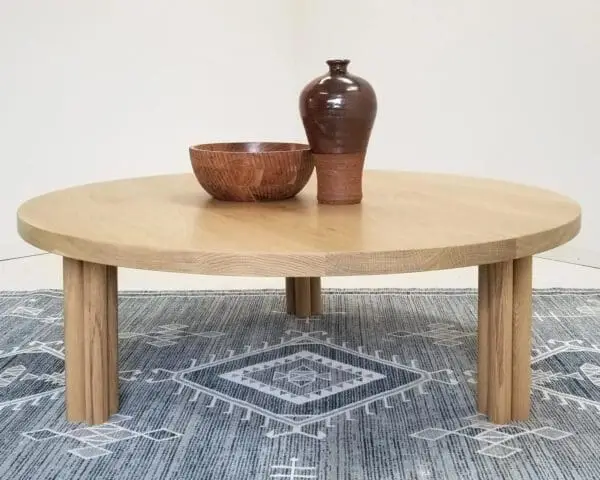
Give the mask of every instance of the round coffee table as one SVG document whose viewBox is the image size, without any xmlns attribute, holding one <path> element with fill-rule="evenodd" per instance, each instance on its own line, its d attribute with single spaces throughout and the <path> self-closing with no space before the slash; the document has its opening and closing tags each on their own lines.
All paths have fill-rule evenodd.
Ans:
<svg viewBox="0 0 600 480">
<path fill-rule="evenodd" d="M 49 193 L 25 202 L 18 210 L 18 230 L 25 242 L 64 257 L 64 293 L 66 402 L 67 420 L 101 424 L 119 409 L 118 366 L 117 267 L 217 275 L 286 277 L 288 312 L 301 316 L 321 313 L 320 277 L 327 276 L 386 274 L 479 266 L 478 377 L 478 409 L 496 423 L 527 419 L 530 407 L 530 366 L 532 295 L 532 255 L 556 247 L 572 239 L 580 230 L 580 206 L 568 198 L 546 190 L 499 181 L 446 175 L 366 170 L 364 177 L 364 200 L 360 205 L 338 206 L 317 205 L 315 178 L 298 197 L 287 201 L 257 204 L 216 202 L 206 195 L 191 174 L 159 176 L 91 184 Z"/>
</svg>

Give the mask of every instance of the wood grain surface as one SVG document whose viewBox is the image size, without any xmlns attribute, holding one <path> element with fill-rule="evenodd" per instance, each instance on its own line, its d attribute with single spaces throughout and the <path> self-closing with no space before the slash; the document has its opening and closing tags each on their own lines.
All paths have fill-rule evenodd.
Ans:
<svg viewBox="0 0 600 480">
<path fill-rule="evenodd" d="M 488 388 L 487 403 L 488 409 L 487 414 L 492 422 L 501 424 L 508 423 L 512 417 L 511 405 L 512 393 L 512 353 L 513 293 L 513 261 L 509 261 L 488 266 L 488 294 L 489 306 L 488 333 L 489 337 L 488 350 Z"/>
<path fill-rule="evenodd" d="M 108 380 L 111 373 L 108 369 L 108 339 L 109 335 L 107 321 L 107 266 L 91 263 L 83 263 L 83 300 L 84 350 L 85 394 L 87 410 L 87 423 L 96 424 L 104 422 L 108 419 L 110 413 Z"/>
<path fill-rule="evenodd" d="M 116 414 L 119 410 L 119 356 L 118 333 L 118 269 L 112 266 L 108 266 L 106 274 L 107 296 L 107 357 L 108 365 L 107 369 L 108 385 L 108 395 L 109 415 Z"/>
<path fill-rule="evenodd" d="M 83 262 L 64 257 L 63 263 L 64 305 L 65 369 L 65 380 L 67 387 L 65 393 L 66 412 L 67 420 L 71 422 L 82 422 L 87 421 L 87 408 L 85 370 L 86 361 L 84 345 L 85 338 L 83 316 Z"/>
<path fill-rule="evenodd" d="M 285 285 L 286 293 L 286 312 L 301 318 L 307 318 L 314 315 L 321 315 L 323 312 L 323 303 L 320 277 L 286 277 Z"/>
<path fill-rule="evenodd" d="M 512 366 L 513 370 L 512 379 L 512 420 L 523 421 L 528 418 L 531 405 L 531 395 L 530 391 L 531 381 L 531 358 L 532 324 L 532 257 L 527 257 L 513 261 L 513 315 L 512 336 L 513 340 L 512 347 Z"/>
<path fill-rule="evenodd" d="M 295 278 L 295 289 L 294 293 L 295 305 L 295 310 L 294 314 L 301 318 L 305 318 L 311 316 L 311 286 L 309 277 Z"/>
<path fill-rule="evenodd" d="M 559 246 L 574 237 L 580 229 L 580 207 L 575 201 L 551 191 L 499 181 L 438 174 L 366 170 L 363 179 L 363 203 L 356 205 L 333 206 L 317 204 L 315 176 L 296 198 L 280 202 L 258 203 L 220 202 L 210 198 L 201 188 L 192 174 L 158 176 L 91 184 L 49 193 L 25 202 L 18 210 L 18 230 L 24 240 L 41 249 L 60 255 L 101 264 L 153 270 L 223 275 L 310 277 L 398 273 L 490 264 L 527 256 Z"/>
<path fill-rule="evenodd" d="M 490 312 L 490 294 L 489 287 L 490 265 L 480 265 L 478 271 L 478 327 L 477 331 L 478 345 L 477 384 L 477 407 L 479 412 L 487 413 L 488 409 L 488 396 L 489 354 L 490 349 L 489 336 Z"/>
<path fill-rule="evenodd" d="M 188 148 L 193 171 L 199 183 L 210 195 L 219 200 L 246 202 L 282 200 L 295 196 L 307 183 L 314 169 L 314 160 L 308 145 L 291 143 L 259 142 L 238 143 L 217 143 L 198 145 Z"/>
</svg>

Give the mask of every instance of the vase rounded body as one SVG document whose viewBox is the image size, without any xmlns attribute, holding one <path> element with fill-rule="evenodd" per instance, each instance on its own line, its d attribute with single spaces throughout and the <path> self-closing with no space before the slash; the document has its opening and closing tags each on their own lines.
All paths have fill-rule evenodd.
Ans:
<svg viewBox="0 0 600 480">
<path fill-rule="evenodd" d="M 315 159 L 318 187 L 318 199 L 319 203 L 340 204 L 360 203 L 362 199 L 362 174 L 365 156 L 377 111 L 377 100 L 374 90 L 367 80 L 347 72 L 349 60 L 328 60 L 329 72 L 314 79 L 302 90 L 300 97 L 300 112 L 306 135 Z"/>
</svg>

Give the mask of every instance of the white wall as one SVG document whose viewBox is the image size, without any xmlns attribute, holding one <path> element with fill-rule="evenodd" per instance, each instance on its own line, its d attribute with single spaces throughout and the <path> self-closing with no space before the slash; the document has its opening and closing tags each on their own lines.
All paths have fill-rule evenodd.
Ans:
<svg viewBox="0 0 600 480">
<path fill-rule="evenodd" d="M 298 5 L 298 17 L 305 24 L 294 44 L 300 58 L 295 75 L 306 80 L 326 71 L 325 58 L 351 58 L 350 70 L 372 82 L 378 96 L 379 110 L 366 167 L 452 172 L 501 178 L 555 189 L 573 197 L 581 203 L 584 211 L 582 233 L 556 257 L 600 265 L 600 86 L 600 0 L 505 0 L 500 1 L 458 0 L 364 1 L 360 0 L 305 0 Z"/>
<path fill-rule="evenodd" d="M 380 100 L 367 167 L 453 172 L 504 178 L 559 190 L 579 200 L 584 207 L 584 229 L 562 254 L 564 260 L 600 264 L 600 228 L 598 176 L 600 172 L 600 4 L 599 0 L 509 0 L 483 2 L 479 0 L 407 0 L 397 1 L 331 0 L 141 1 L 0 1 L 0 258 L 32 252 L 15 234 L 14 212 L 20 202 L 33 195 L 72 184 L 129 176 L 189 170 L 187 145 L 194 142 L 256 138 L 302 140 L 304 136 L 297 112 L 297 96 L 304 83 L 326 70 L 325 58 L 350 57 L 350 69 L 372 81 Z"/>
<path fill-rule="evenodd" d="M 224 140 L 287 139 L 297 140 L 302 128 L 296 111 L 297 94 L 294 89 L 291 52 L 294 3 L 278 0 L 238 1 L 143 1 L 18 0 L 0 2 L 0 258 L 34 252 L 16 234 L 15 212 L 19 203 L 34 195 L 73 184 L 123 177 L 189 170 L 188 144 Z"/>
</svg>

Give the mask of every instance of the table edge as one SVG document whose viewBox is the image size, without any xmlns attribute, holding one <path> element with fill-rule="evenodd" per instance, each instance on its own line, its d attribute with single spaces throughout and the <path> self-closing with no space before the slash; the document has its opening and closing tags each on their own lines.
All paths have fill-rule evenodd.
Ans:
<svg viewBox="0 0 600 480">
<path fill-rule="evenodd" d="M 581 208 L 574 202 L 580 208 L 577 216 L 570 221 L 549 230 L 537 232 L 525 237 L 511 238 L 478 244 L 424 249 L 363 252 L 270 253 L 266 252 L 246 253 L 201 251 L 158 250 L 132 245 L 114 245 L 46 231 L 25 222 L 17 212 L 17 231 L 24 241 L 46 252 L 85 261 L 127 268 L 156 271 L 225 276 L 279 277 L 288 276 L 340 276 L 397 274 L 460 268 L 511 260 L 541 253 L 567 243 L 579 233 L 581 228 Z"/>
</svg>

